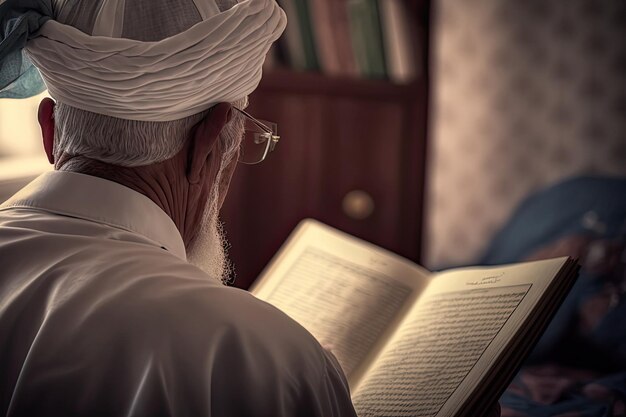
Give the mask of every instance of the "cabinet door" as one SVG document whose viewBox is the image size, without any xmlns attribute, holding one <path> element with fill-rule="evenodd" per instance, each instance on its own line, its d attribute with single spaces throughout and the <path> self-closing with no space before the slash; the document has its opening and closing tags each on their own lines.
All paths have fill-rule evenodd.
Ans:
<svg viewBox="0 0 626 417">
<path fill-rule="evenodd" d="M 421 215 L 413 197 L 419 190 L 406 189 L 414 183 L 405 179 L 418 172 L 422 156 L 414 153 L 413 138 L 407 131 L 411 123 L 411 108 L 402 101 L 362 97 L 350 98 L 325 95 L 304 95 L 265 92 L 251 96 L 249 112 L 256 117 L 277 123 L 281 140 L 277 148 L 263 164 L 252 166 L 240 165 L 234 177 L 222 211 L 222 216 L 231 246 L 230 255 L 237 272 L 236 286 L 248 288 L 299 221 L 307 217 L 313 217 L 333 226 L 413 259 L 417 258 L 418 220 Z"/>
<path fill-rule="evenodd" d="M 400 210 L 402 203 L 402 172 L 407 156 L 403 151 L 404 141 L 408 139 L 403 134 L 405 126 L 405 113 L 402 103 L 359 99 L 342 98 L 326 101 L 324 123 L 327 134 L 320 138 L 322 150 L 320 178 L 323 195 L 317 202 L 316 210 L 320 220 L 349 233 L 395 251 L 402 251 L 401 240 L 403 229 Z"/>
</svg>

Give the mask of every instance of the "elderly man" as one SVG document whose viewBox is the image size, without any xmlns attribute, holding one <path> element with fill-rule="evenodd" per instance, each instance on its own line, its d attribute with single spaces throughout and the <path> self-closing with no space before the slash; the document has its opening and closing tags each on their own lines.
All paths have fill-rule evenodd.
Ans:
<svg viewBox="0 0 626 417">
<path fill-rule="evenodd" d="M 339 365 L 307 331 L 278 310 L 241 290 L 222 285 L 229 272 L 217 217 L 237 161 L 258 162 L 277 138 L 268 127 L 245 113 L 246 97 L 258 84 L 265 53 L 286 26 L 283 11 L 271 0 L 166 0 L 71 0 L 67 1 L 10 1 L 2 4 L 0 19 L 3 23 L 0 59 L 4 56 L 3 77 L 11 70 L 7 58 L 23 58 L 15 49 L 20 42 L 43 76 L 53 100 L 43 99 L 38 114 L 46 154 L 57 170 L 44 174 L 0 207 L 0 416 L 355 416 L 347 385 Z"/>
<path fill-rule="evenodd" d="M 0 97 L 25 96 L 39 88 L 30 60 L 37 66 L 52 97 L 41 102 L 38 115 L 45 152 L 56 171 L 44 174 L 0 206 L 0 410 L 1 416 L 355 416 L 346 379 L 336 360 L 308 332 L 284 314 L 246 292 L 222 285 L 230 273 L 217 216 L 237 162 L 255 163 L 262 161 L 278 139 L 272 125 L 254 119 L 244 111 L 248 95 L 257 87 L 265 54 L 286 26 L 284 13 L 272 0 L 150 0 L 6 0 L 0 6 Z"/>
</svg>

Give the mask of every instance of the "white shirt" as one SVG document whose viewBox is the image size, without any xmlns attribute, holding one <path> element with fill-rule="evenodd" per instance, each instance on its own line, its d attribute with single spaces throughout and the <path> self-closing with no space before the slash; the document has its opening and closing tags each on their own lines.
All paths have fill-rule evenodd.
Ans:
<svg viewBox="0 0 626 417">
<path fill-rule="evenodd" d="M 223 286 L 186 261 L 184 244 L 174 222 L 149 198 L 122 185 L 92 176 L 66 172 L 45 173 L 0 206 L 0 416 L 293 416 L 354 416 L 346 380 L 338 364 L 306 330 L 275 308 L 242 290 Z"/>
</svg>

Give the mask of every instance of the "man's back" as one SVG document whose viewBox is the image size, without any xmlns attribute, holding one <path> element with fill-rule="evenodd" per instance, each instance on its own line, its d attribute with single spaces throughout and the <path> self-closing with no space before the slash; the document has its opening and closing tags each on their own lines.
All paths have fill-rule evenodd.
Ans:
<svg viewBox="0 0 626 417">
<path fill-rule="evenodd" d="M 2 267 L 0 288 L 0 415 L 129 415 L 223 416 L 354 415 L 344 376 L 333 358 L 328 356 L 308 332 L 279 311 L 242 290 L 225 287 L 185 261 L 184 246 L 171 220 L 149 198 L 111 181 L 74 173 L 55 172 L 46 174 L 0 207 L 0 256 Z"/>
</svg>

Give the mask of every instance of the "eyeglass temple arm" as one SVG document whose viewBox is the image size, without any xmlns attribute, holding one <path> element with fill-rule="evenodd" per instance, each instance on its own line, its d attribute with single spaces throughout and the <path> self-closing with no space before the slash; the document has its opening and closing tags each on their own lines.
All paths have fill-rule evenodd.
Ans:
<svg viewBox="0 0 626 417">
<path fill-rule="evenodd" d="M 233 106 L 234 109 L 238 111 L 242 114 L 249 119 L 259 127 L 271 134 L 273 138 L 275 136 L 272 129 L 259 121 L 255 118 L 245 111 L 236 107 Z"/>
</svg>

